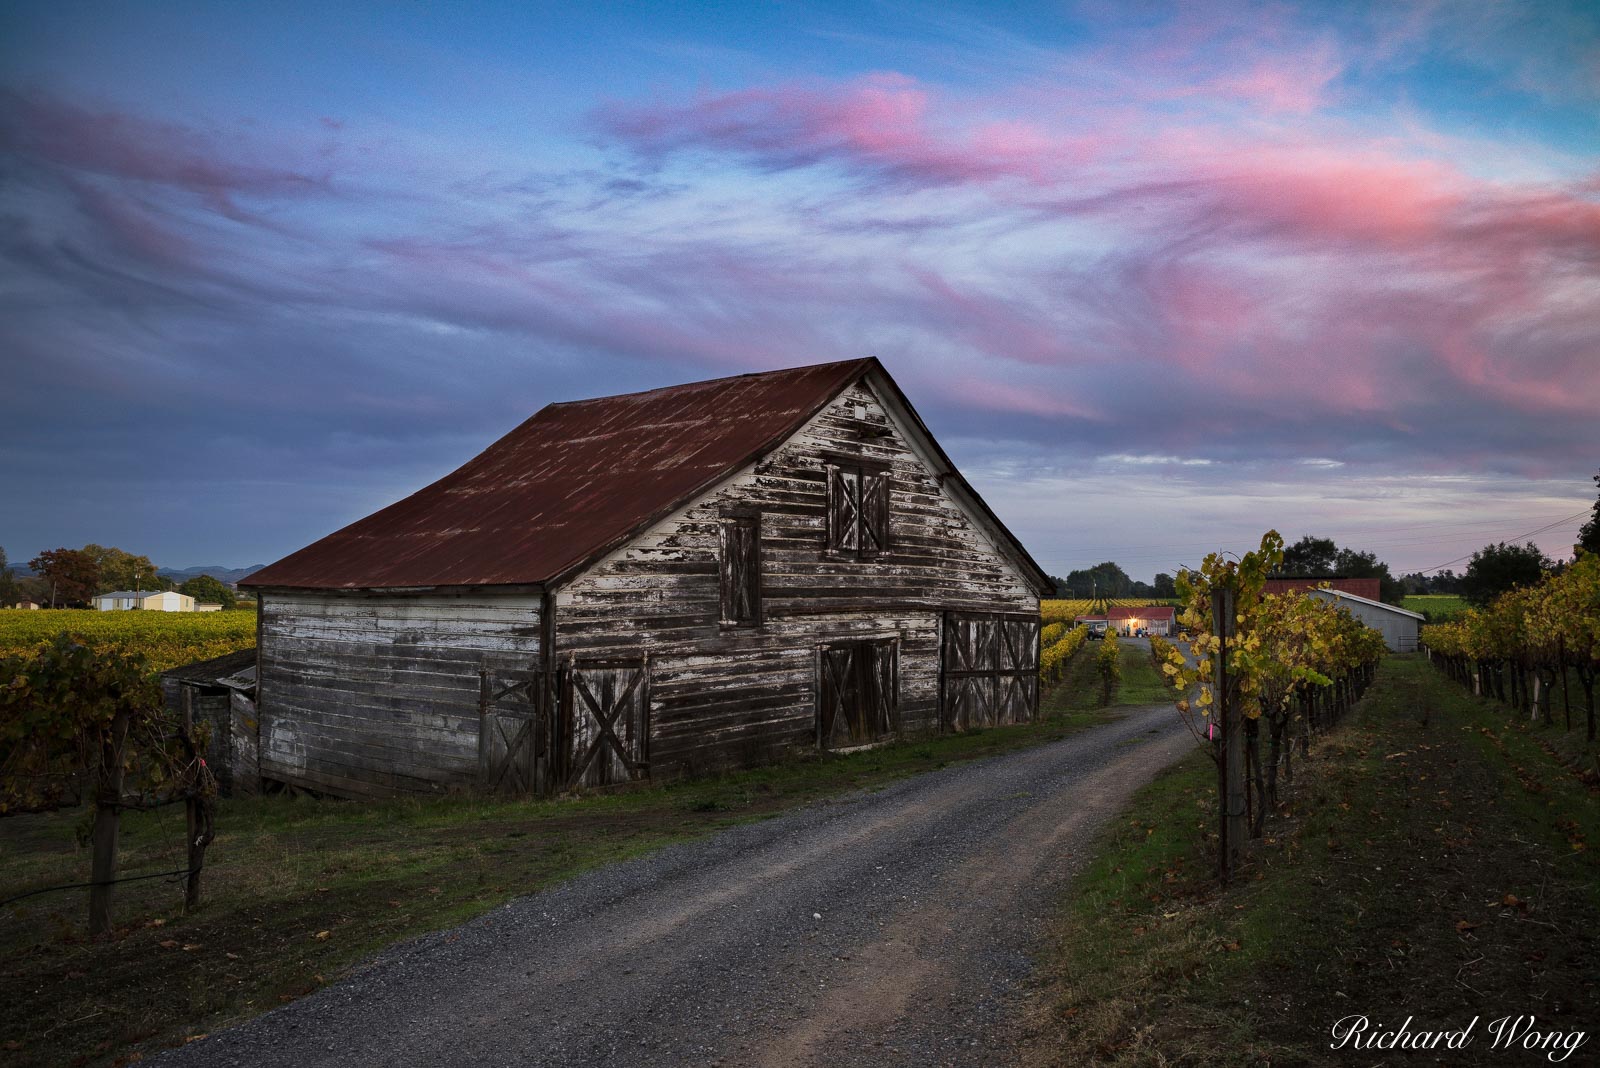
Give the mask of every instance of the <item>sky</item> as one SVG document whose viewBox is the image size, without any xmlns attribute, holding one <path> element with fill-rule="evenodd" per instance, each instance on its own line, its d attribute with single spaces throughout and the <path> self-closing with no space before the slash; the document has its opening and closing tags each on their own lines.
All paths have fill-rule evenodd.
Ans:
<svg viewBox="0 0 1600 1068">
<path fill-rule="evenodd" d="M 972 483 L 1052 574 L 1114 558 L 1137 578 L 1252 546 L 1267 527 L 1375 551 L 1398 573 L 1453 564 L 1484 544 L 1529 534 L 1554 556 L 1568 555 L 1600 465 L 1600 11 L 1587 2 L 1049 4 L 23 3 L 0 0 L 0 538 L 13 562 L 52 547 L 111 543 L 172 567 L 267 563 L 444 475 L 546 403 L 869 354 L 882 360 Z"/>
</svg>

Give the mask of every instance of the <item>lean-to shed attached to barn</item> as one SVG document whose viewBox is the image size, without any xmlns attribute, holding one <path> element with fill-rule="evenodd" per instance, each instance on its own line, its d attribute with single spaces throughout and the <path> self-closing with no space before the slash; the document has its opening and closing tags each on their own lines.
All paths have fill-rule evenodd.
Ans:
<svg viewBox="0 0 1600 1068">
<path fill-rule="evenodd" d="M 481 785 L 542 793 L 761 762 L 799 748 L 843 749 L 909 733 L 1030 720 L 1037 709 L 1038 602 L 1050 581 L 952 464 L 878 360 L 866 359 L 754 374 L 546 407 L 449 476 L 245 579 L 261 598 L 258 685 L 262 777 L 352 797 Z"/>
</svg>

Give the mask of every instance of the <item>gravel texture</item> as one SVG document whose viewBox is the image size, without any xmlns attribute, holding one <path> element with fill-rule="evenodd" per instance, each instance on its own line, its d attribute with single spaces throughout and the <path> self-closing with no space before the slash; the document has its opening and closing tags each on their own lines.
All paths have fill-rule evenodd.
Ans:
<svg viewBox="0 0 1600 1068">
<path fill-rule="evenodd" d="M 1195 744 L 1169 704 L 1133 710 L 1119 720 L 1051 744 L 907 779 L 881 790 L 848 795 L 604 869 L 498 908 L 463 926 L 390 949 L 313 995 L 157 1058 L 162 1065 L 705 1065 L 980 1065 L 1013 1063 L 1010 1041 L 1032 969 L 1031 953 L 1093 833 L 1137 788 Z"/>
</svg>

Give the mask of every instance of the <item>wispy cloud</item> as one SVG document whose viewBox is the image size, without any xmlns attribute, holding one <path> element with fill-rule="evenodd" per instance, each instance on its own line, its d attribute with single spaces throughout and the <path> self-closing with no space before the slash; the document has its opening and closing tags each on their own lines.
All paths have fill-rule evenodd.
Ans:
<svg viewBox="0 0 1600 1068">
<path fill-rule="evenodd" d="M 1582 490 L 1600 443 L 1600 158 L 1534 129 L 1467 128 L 1429 107 L 1424 66 L 1449 62 L 1494 76 L 1485 92 L 1573 104 L 1592 90 L 1551 86 L 1548 64 L 1495 41 L 1550 37 L 1490 9 L 1475 21 L 1449 5 L 1307 13 L 1292 5 L 1193 5 L 1165 14 L 1115 3 L 1074 7 L 1074 38 L 1048 41 L 951 15 L 918 42 L 897 47 L 899 26 L 824 31 L 830 49 L 874 58 L 825 76 L 751 55 L 734 82 L 692 77 L 567 102 L 577 128 L 532 150 L 521 120 L 505 119 L 491 141 L 330 100 L 302 113 L 171 117 L 138 99 L 29 83 L 0 90 L 0 256 L 12 280 L 0 295 L 0 343 L 12 364 L 0 408 L 28 444 L 5 455 L 38 470 L 42 453 L 76 457 L 131 486 L 174 469 L 209 485 L 236 475 L 263 486 L 315 480 L 323 507 L 304 535 L 352 517 L 335 487 L 371 477 L 395 493 L 466 455 L 542 402 L 723 373 L 872 353 L 886 360 L 935 427 L 1008 487 L 1030 484 L 1041 463 L 1112 472 L 1208 516 L 1215 498 L 1238 504 L 1251 480 L 1468 477 L 1504 487 L 1560 475 Z M 690 41 L 656 61 L 696 63 L 724 46 Z M 1036 532 L 1052 528 L 1008 490 L 988 488 Z M 194 415 L 216 400 L 249 411 L 245 421 Z M 1569 66 L 1592 37 L 1570 29 Z"/>
</svg>

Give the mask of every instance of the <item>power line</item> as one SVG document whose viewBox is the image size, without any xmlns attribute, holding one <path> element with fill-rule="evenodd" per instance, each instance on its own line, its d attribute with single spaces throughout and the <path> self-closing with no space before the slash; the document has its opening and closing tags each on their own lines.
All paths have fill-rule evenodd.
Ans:
<svg viewBox="0 0 1600 1068">
<path fill-rule="evenodd" d="M 1516 542 L 1526 538 L 1530 538 L 1558 527 L 1589 514 L 1590 508 L 1586 510 L 1526 533 L 1513 536 L 1502 541 Z M 1418 574 L 1425 574 L 1429 572 L 1436 571 L 1471 558 L 1475 553 L 1470 553 L 1433 567 L 1422 569 Z"/>
<path fill-rule="evenodd" d="M 1181 549 L 1175 546 L 1162 552 L 1160 546 L 1147 544 L 1130 546 L 1134 548 L 1156 550 L 1129 556 L 1117 552 L 1117 546 L 1105 546 L 1085 548 L 1075 546 L 1074 551 L 1088 555 L 1113 554 L 1118 565 L 1136 565 L 1147 566 L 1152 563 L 1162 566 L 1181 567 L 1173 562 L 1174 556 L 1193 555 L 1196 551 L 1192 544 Z M 1448 531 L 1441 531 L 1433 537 L 1416 539 L 1408 538 L 1359 546 L 1360 550 L 1388 555 L 1396 547 L 1427 542 L 1442 538 L 1476 533 L 1475 529 L 1458 528 Z M 1545 524 L 1527 533 L 1498 539 L 1502 541 L 1516 541 L 1546 533 L 1589 516 L 1591 509 L 1582 511 Z M 1440 565 L 1415 571 L 1396 569 L 1410 573 L 1424 574 L 1441 569 L 1470 558 L 1470 553 Z M 1469 526 L 1473 528 L 1487 527 L 1492 530 L 1504 529 L 1504 521 L 1483 521 Z M 1429 526 L 1431 524 L 1416 524 L 1413 528 Z"/>
<path fill-rule="evenodd" d="M 1334 532 L 1341 534 L 1339 540 L 1347 541 L 1358 538 L 1365 538 L 1378 533 L 1425 529 L 1447 525 L 1453 529 L 1436 531 L 1437 536 L 1444 537 L 1453 534 L 1467 534 L 1474 533 L 1483 528 L 1500 529 L 1506 525 L 1506 520 L 1483 520 L 1465 523 L 1455 519 L 1448 519 L 1393 526 L 1353 528 Z M 1192 551 L 1192 546 L 1177 546 L 1170 543 L 1151 543 L 1122 542 L 1100 545 L 1076 546 L 1079 551 L 1086 553 L 1113 552 L 1129 548 L 1152 553 Z M 1523 521 L 1539 522 L 1556 517 L 1552 516 L 1525 517 Z M 1156 557 L 1147 555 L 1141 559 L 1152 559 Z"/>
</svg>

